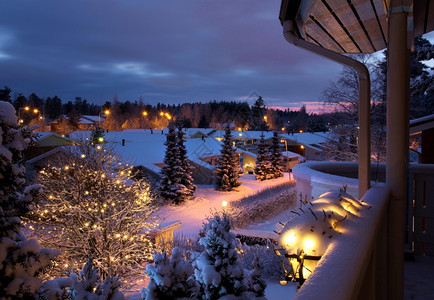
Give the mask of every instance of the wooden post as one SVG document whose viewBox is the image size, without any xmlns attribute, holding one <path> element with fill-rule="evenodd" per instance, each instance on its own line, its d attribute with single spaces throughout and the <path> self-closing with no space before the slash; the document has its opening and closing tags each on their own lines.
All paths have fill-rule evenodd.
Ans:
<svg viewBox="0 0 434 300">
<path fill-rule="evenodd" d="M 409 108 L 409 83 L 407 35 L 407 13 L 398 6 L 394 7 L 389 15 L 387 77 L 387 153 L 386 182 L 391 192 L 391 199 L 388 210 L 387 242 L 388 248 L 387 272 L 388 280 L 388 299 L 403 300 L 404 249 L 405 229 L 406 177 L 408 162 L 408 156 L 409 116 L 408 112 Z"/>
</svg>

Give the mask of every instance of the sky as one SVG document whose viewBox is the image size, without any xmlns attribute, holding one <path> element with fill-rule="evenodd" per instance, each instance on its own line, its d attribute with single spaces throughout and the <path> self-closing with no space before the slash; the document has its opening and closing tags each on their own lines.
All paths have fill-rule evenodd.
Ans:
<svg viewBox="0 0 434 300">
<path fill-rule="evenodd" d="M 28 96 L 32 91 L 40 97 L 58 96 L 65 102 L 81 97 L 92 103 L 102 104 L 116 97 L 121 101 L 142 101 L 152 104 L 160 103 L 173 104 L 188 102 L 206 102 L 216 100 L 238 100 L 253 103 L 259 95 L 263 97 L 267 106 L 299 108 L 303 104 L 310 104 L 308 108 L 321 101 L 321 91 L 337 78 L 342 66 L 291 45 L 284 40 L 279 19 L 280 0 L 127 0 L 17 0 L 1 2 L 0 9 L 0 87 L 7 86 L 14 92 Z"/>
</svg>

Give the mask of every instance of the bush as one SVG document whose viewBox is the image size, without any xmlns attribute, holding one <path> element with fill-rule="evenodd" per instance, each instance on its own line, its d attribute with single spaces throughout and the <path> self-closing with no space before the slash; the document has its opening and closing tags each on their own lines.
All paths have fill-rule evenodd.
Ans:
<svg viewBox="0 0 434 300">
<path fill-rule="evenodd" d="M 253 223 L 257 223 L 275 216 L 283 211 L 293 207 L 296 203 L 296 193 L 293 182 L 287 182 L 287 183 L 266 189 L 257 194 L 244 198 L 232 203 L 228 209 L 227 213 L 231 221 L 234 228 L 244 228 Z"/>
</svg>

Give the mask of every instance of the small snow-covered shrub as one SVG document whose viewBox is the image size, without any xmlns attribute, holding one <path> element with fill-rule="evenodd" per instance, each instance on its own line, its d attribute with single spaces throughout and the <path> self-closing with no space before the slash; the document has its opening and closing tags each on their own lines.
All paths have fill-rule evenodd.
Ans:
<svg viewBox="0 0 434 300">
<path fill-rule="evenodd" d="M 282 268 L 282 259 L 275 254 L 274 249 L 275 244 L 269 243 L 265 245 L 253 245 L 239 244 L 237 247 L 240 254 L 238 256 L 242 263 L 245 269 L 250 270 L 254 269 L 255 265 L 255 259 L 259 258 L 264 267 L 261 272 L 262 278 L 263 278 L 269 281 L 277 281 L 284 276 L 284 272 Z"/>
<path fill-rule="evenodd" d="M 231 203 L 228 209 L 227 213 L 232 223 L 234 228 L 244 228 L 253 223 L 256 223 L 267 219 L 277 215 L 283 211 L 295 206 L 296 204 L 296 192 L 294 182 L 286 182 L 286 183 L 276 186 L 268 188 L 256 194 Z"/>
<path fill-rule="evenodd" d="M 264 279 L 262 274 L 264 270 L 264 264 L 263 264 L 261 259 L 259 259 L 257 255 L 253 261 L 253 267 L 248 273 L 246 277 L 246 287 L 248 292 L 252 293 L 252 296 L 260 297 L 264 296 L 265 292 L 265 289 L 267 285 Z"/>
<path fill-rule="evenodd" d="M 154 254 L 154 264 L 147 266 L 146 271 L 147 275 L 150 277 L 150 281 L 146 289 L 143 290 L 142 298 L 147 300 L 170 299 L 190 299 L 195 298 L 197 293 L 199 290 L 199 286 L 193 275 L 193 267 L 191 262 L 184 259 L 181 249 L 175 247 L 170 258 L 169 258 L 164 250 L 161 254 Z"/>
<path fill-rule="evenodd" d="M 200 239 L 200 243 L 206 248 L 194 262 L 195 270 L 195 276 L 201 287 L 199 296 L 203 299 L 218 299 L 224 296 L 238 297 L 242 295 L 246 288 L 244 282 L 244 269 L 235 248 L 236 242 L 235 235 L 230 231 L 231 227 L 231 223 L 228 217 L 224 215 L 222 216 L 217 215 L 212 218 L 207 218 L 207 222 L 204 225 L 204 236 Z"/>
<path fill-rule="evenodd" d="M 44 282 L 44 283 L 35 295 L 35 299 L 57 299 L 70 299 L 107 300 L 121 300 L 125 299 L 123 293 L 119 291 L 120 282 L 117 277 L 107 277 L 102 283 L 97 268 L 94 268 L 92 258 L 89 258 L 82 271 L 77 274 L 71 271 L 69 278 L 58 278 Z"/>
</svg>

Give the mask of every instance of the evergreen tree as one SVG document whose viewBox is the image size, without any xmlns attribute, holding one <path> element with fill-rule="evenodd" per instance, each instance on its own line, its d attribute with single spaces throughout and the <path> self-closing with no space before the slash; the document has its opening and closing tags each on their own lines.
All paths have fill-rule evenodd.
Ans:
<svg viewBox="0 0 434 300">
<path fill-rule="evenodd" d="M 201 115 L 199 122 L 197 127 L 200 128 L 208 128 L 209 126 L 209 122 L 206 117 L 205 115 Z"/>
<path fill-rule="evenodd" d="M 226 126 L 224 138 L 220 156 L 217 164 L 215 173 L 216 177 L 216 189 L 224 191 L 230 191 L 242 184 L 238 181 L 240 174 L 239 159 L 236 150 L 233 146 L 233 142 L 230 127 Z"/>
<path fill-rule="evenodd" d="M 21 229 L 22 224 L 20 218 L 29 212 L 29 206 L 33 199 L 40 191 L 40 186 L 26 186 L 24 177 L 25 171 L 23 153 L 32 138 L 31 130 L 27 128 L 18 128 L 14 107 L 8 102 L 0 101 L 0 139 L 1 143 L 0 150 L 0 299 L 14 299 L 31 298 L 35 292 L 42 285 L 42 280 L 37 277 L 38 273 L 51 264 L 51 260 L 61 252 L 49 249 L 41 249 L 37 241 L 33 239 L 26 239 Z"/>
<path fill-rule="evenodd" d="M 204 226 L 204 236 L 198 241 L 206 248 L 194 262 L 195 270 L 195 276 L 201 287 L 200 295 L 202 296 L 201 299 L 218 299 L 226 295 L 239 296 L 245 291 L 244 276 L 244 270 L 242 264 L 238 259 L 235 244 L 236 239 L 234 233 L 230 232 L 231 226 L 231 222 L 227 216 L 219 216 L 217 215 L 212 218 L 208 218 Z"/>
<path fill-rule="evenodd" d="M 96 144 L 102 144 L 104 141 L 104 129 L 98 126 L 92 131 L 91 136 L 91 143 Z"/>
<path fill-rule="evenodd" d="M 282 156 L 280 150 L 278 134 L 277 132 L 273 132 L 272 143 L 270 149 L 269 147 L 270 151 L 269 158 L 270 156 L 271 169 L 273 177 L 276 178 L 283 177 L 283 169 Z"/>
<path fill-rule="evenodd" d="M 150 278 L 150 281 L 146 289 L 143 289 L 142 298 L 147 300 L 170 299 L 190 299 L 194 298 L 200 288 L 192 275 L 194 271 L 191 262 L 184 260 L 182 252 L 179 248 L 175 247 L 172 251 L 170 260 L 165 251 L 160 254 L 154 254 L 154 264 L 146 266 L 146 272 Z"/>
<path fill-rule="evenodd" d="M 159 193 L 163 199 L 172 201 L 176 204 L 179 204 L 188 198 L 191 192 L 186 186 L 181 183 L 181 180 L 184 176 L 180 158 L 180 150 L 178 140 L 178 134 L 176 133 L 174 125 L 171 123 L 169 126 L 169 131 L 166 136 L 166 140 L 165 144 L 166 148 L 164 164 L 160 172 L 161 176 Z"/>
<path fill-rule="evenodd" d="M 188 159 L 186 146 L 185 145 L 185 139 L 184 134 L 182 130 L 183 128 L 181 123 L 178 123 L 177 141 L 179 152 L 179 158 L 182 170 L 180 181 L 186 188 L 188 192 L 187 196 L 192 197 L 196 189 L 196 187 L 193 182 L 194 180 L 192 176 L 192 167 Z"/>
<path fill-rule="evenodd" d="M 10 98 L 11 90 L 9 87 L 6 86 L 5 85 L 3 89 L 0 89 L 0 101 L 9 102 L 11 102 L 11 96 Z"/>
<path fill-rule="evenodd" d="M 270 162 L 270 154 L 268 150 L 268 147 L 265 142 L 264 138 L 264 134 L 262 131 L 260 140 L 258 144 L 258 152 L 256 161 L 256 165 L 254 170 L 256 179 L 261 181 L 265 180 L 272 179 L 274 176 L 271 163 Z"/>
</svg>

